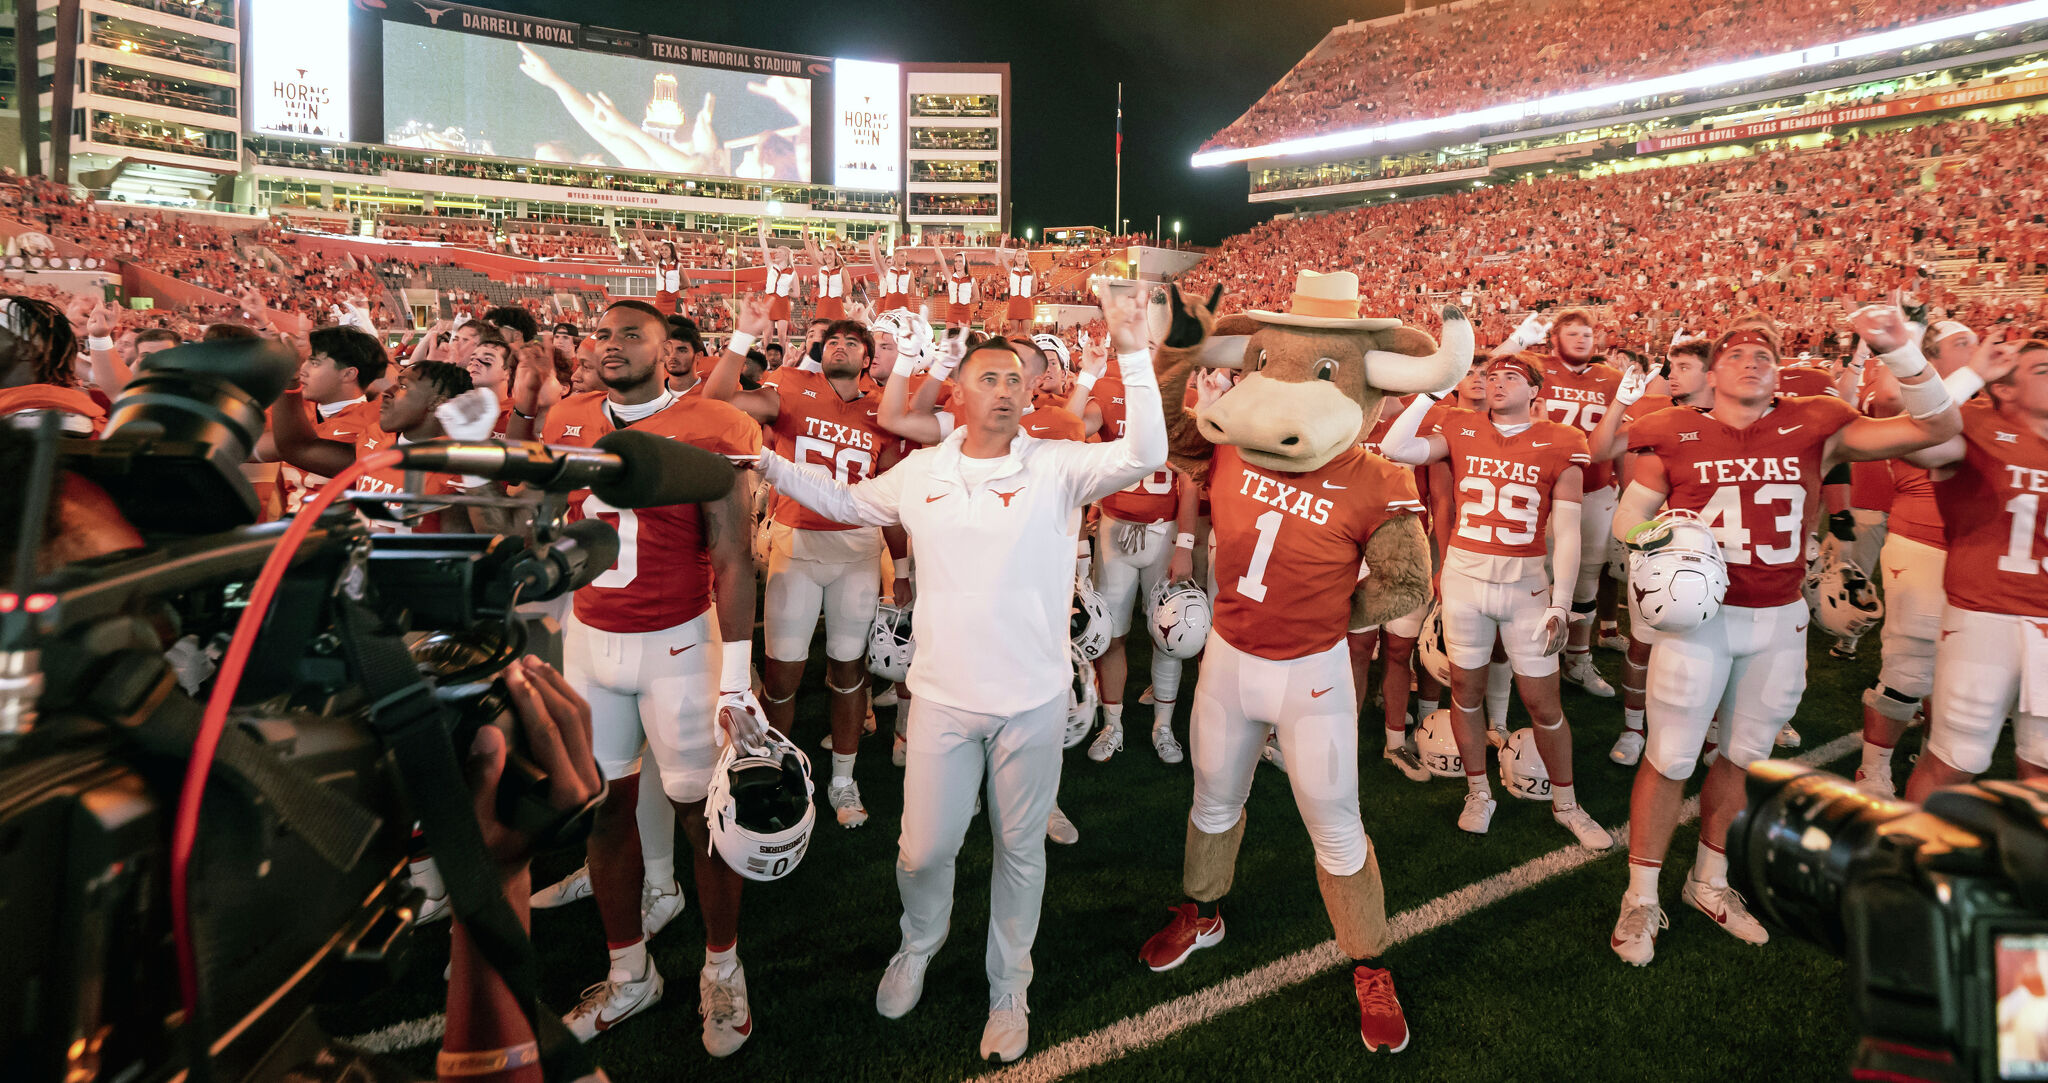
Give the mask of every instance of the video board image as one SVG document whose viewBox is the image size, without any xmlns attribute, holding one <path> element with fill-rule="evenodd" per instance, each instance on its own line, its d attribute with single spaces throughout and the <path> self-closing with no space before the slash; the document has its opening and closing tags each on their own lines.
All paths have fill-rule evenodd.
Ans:
<svg viewBox="0 0 2048 1083">
<path fill-rule="evenodd" d="M 771 77 L 519 42 L 393 22 L 384 23 L 383 141 L 399 147 L 662 172 L 801 182 L 811 180 L 812 128 L 811 83 L 803 78 Z"/>
</svg>

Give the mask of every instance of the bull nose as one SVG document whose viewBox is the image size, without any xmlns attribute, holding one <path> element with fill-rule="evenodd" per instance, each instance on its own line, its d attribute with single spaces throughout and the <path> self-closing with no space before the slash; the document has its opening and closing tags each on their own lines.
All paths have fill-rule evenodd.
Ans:
<svg viewBox="0 0 2048 1083">
<path fill-rule="evenodd" d="M 1292 448 L 1300 443 L 1298 435 L 1290 434 L 1280 439 L 1279 442 L 1280 446 Z"/>
</svg>

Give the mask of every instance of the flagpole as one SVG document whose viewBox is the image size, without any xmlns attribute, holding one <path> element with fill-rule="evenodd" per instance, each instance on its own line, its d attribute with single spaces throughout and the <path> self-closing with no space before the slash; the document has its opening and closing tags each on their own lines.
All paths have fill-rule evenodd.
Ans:
<svg viewBox="0 0 2048 1083">
<path fill-rule="evenodd" d="M 1114 214 L 1109 231 L 1114 236 L 1120 234 L 1121 212 L 1121 163 L 1122 141 L 1121 125 L 1122 113 L 1122 82 L 1117 83 L 1117 95 L 1115 137 L 1115 201 Z"/>
</svg>

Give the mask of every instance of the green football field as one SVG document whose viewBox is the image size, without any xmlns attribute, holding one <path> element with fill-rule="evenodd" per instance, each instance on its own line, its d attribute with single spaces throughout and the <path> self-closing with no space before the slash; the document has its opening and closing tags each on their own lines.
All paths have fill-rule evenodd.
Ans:
<svg viewBox="0 0 2048 1083">
<path fill-rule="evenodd" d="M 1368 705 L 1361 770 L 1365 824 L 1377 849 L 1398 941 L 1387 953 L 1414 1037 L 1402 1054 L 1367 1054 L 1358 1040 L 1356 1003 L 1313 880 L 1311 848 L 1282 773 L 1260 766 L 1223 944 L 1162 975 L 1144 969 L 1135 954 L 1178 898 L 1191 769 L 1160 764 L 1143 735 L 1150 708 L 1138 705 L 1149 643 L 1132 643 L 1131 740 L 1107 765 L 1067 752 L 1060 802 L 1082 833 L 1076 847 L 1049 846 L 1050 875 L 1035 955 L 1030 1053 L 1000 1072 L 1007 1079 L 1161 1080 L 1260 1079 L 1841 1079 L 1854 1038 L 1837 959 L 1784 937 L 1758 948 L 1737 941 L 1676 900 L 1697 836 L 1682 827 L 1663 884 L 1670 922 L 1647 969 L 1625 966 L 1606 945 L 1625 880 L 1622 847 L 1598 856 L 1578 849 L 1542 804 L 1506 797 L 1486 837 L 1466 836 L 1454 826 L 1464 789 L 1453 780 L 1412 783 L 1379 759 L 1378 710 Z M 782 882 L 748 885 L 740 944 L 756 1026 L 750 1043 L 731 1059 L 713 1062 L 700 1046 L 695 976 L 703 957 L 694 901 L 651 945 L 668 990 L 661 1003 L 597 1039 L 595 1054 L 614 1080 L 960 1080 L 997 1071 L 975 1057 L 988 1002 L 983 963 L 991 856 L 985 817 L 978 819 L 960 856 L 952 937 L 931 967 L 921 1004 L 901 1021 L 874 1012 L 874 987 L 899 940 L 893 867 L 902 773 L 888 761 L 888 710 L 879 733 L 863 743 L 857 774 L 872 819 L 858 830 L 838 829 L 819 789 L 819 825 L 803 865 Z M 427 930 L 408 981 L 371 1003 L 328 1009 L 324 1022 L 430 1071 L 446 933 Z M 1853 663 L 1834 660 L 1815 636 L 1796 752 L 1840 773 L 1854 770 L 1860 697 L 1877 670 L 1875 636 Z M 1610 829 L 1623 825 L 1632 773 L 1605 758 L 1622 722 L 1618 701 L 1593 699 L 1566 685 L 1581 802 Z M 546 995 L 559 1010 L 605 973 L 605 949 L 592 902 L 535 913 Z M 820 649 L 799 704 L 799 743 L 823 766 L 824 703 Z M 536 885 L 574 869 L 581 855 L 559 853 L 535 863 Z M 1599 651 L 1600 668 L 1618 684 L 1619 655 Z M 2010 777 L 2009 753 L 1992 770 Z M 1517 703 L 1510 725 L 1527 724 Z"/>
</svg>

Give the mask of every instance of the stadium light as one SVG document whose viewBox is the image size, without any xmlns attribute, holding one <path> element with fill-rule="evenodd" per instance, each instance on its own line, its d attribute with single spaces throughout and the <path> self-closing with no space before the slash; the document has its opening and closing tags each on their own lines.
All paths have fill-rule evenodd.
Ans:
<svg viewBox="0 0 2048 1083">
<path fill-rule="evenodd" d="M 1246 148 L 1229 148 L 1195 153 L 1190 164 L 1196 168 L 1346 149 L 1619 104 L 1630 100 L 1753 80 L 1785 72 L 1892 51 L 1900 51 L 1951 38 L 1986 34 L 2006 27 L 2048 17 L 2048 0 L 2028 1 L 1917 24 L 1831 44 L 1705 67 L 1670 75 L 1437 117 L 1287 140 Z"/>
</svg>

